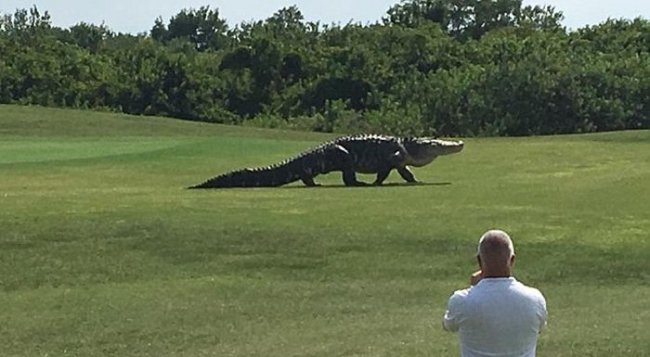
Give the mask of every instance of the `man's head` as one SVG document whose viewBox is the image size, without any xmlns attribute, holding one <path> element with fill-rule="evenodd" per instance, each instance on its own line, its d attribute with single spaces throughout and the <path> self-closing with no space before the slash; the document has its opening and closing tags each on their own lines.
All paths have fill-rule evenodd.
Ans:
<svg viewBox="0 0 650 357">
<path fill-rule="evenodd" d="M 511 269 L 515 259 L 515 254 L 513 242 L 507 233 L 501 230 L 489 230 L 482 235 L 479 241 L 478 251 L 477 255 L 479 263 L 483 272 L 484 276 L 502 276 L 511 274 Z"/>
</svg>

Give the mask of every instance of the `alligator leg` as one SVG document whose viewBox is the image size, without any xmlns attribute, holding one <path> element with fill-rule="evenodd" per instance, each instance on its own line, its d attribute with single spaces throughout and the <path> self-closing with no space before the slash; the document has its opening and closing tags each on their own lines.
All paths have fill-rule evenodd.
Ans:
<svg viewBox="0 0 650 357">
<path fill-rule="evenodd" d="M 379 169 L 377 173 L 377 177 L 375 181 L 374 180 L 373 185 L 381 185 L 383 182 L 389 175 L 392 168 L 388 168 L 386 169 Z"/>
<path fill-rule="evenodd" d="M 343 172 L 343 180 L 346 186 L 365 186 L 368 184 L 357 180 L 356 175 L 356 174 L 353 168 L 348 168 L 350 169 L 344 169 Z"/>
<path fill-rule="evenodd" d="M 320 185 L 315 183 L 312 176 L 306 175 L 302 175 L 301 178 L 301 180 L 306 186 L 311 187 L 320 186 Z"/>
<path fill-rule="evenodd" d="M 368 184 L 357 180 L 356 175 L 354 168 L 354 161 L 348 150 L 342 146 L 336 145 L 331 150 L 329 155 L 333 155 L 334 160 L 340 164 L 339 170 L 343 171 L 342 172 L 342 177 L 343 181 L 346 186 L 364 186 Z"/>
<path fill-rule="evenodd" d="M 385 167 L 379 168 L 377 173 L 377 177 L 373 185 L 381 185 L 385 179 L 389 176 L 390 173 L 393 168 L 398 167 L 398 168 L 402 166 L 405 168 L 407 167 L 403 165 L 405 154 L 401 150 L 397 150 L 388 160 L 389 164 L 390 165 Z M 407 173 L 411 179 L 415 180 L 411 172 L 406 169 Z M 405 177 L 403 173 L 400 170 L 400 174 L 408 181 L 409 179 Z"/>
<path fill-rule="evenodd" d="M 410 183 L 416 183 L 418 182 L 415 178 L 413 174 L 407 166 L 403 166 L 405 167 L 397 168 L 398 173 L 400 174 L 403 179 Z"/>
<path fill-rule="evenodd" d="M 345 156 L 344 166 L 342 170 L 343 174 L 343 180 L 346 186 L 365 186 L 368 184 L 357 180 L 352 157 L 349 155 Z"/>
</svg>

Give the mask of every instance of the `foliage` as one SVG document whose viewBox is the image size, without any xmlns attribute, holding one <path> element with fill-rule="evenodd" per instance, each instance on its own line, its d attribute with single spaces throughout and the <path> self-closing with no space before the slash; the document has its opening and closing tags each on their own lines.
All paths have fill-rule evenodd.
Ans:
<svg viewBox="0 0 650 357">
<path fill-rule="evenodd" d="M 204 6 L 196 10 L 183 10 L 169 20 L 167 27 L 160 18 L 156 19 L 154 26 L 151 31 L 151 37 L 158 41 L 166 43 L 175 39 L 181 39 L 189 42 L 194 46 L 197 51 L 215 50 L 219 50 L 227 44 L 227 35 L 228 27 L 225 20 L 220 18 L 218 10 L 210 10 L 208 6 Z"/>
<path fill-rule="evenodd" d="M 34 7 L 0 17 L 0 102 L 108 109 L 133 114 L 162 115 L 197 121 L 286 127 L 322 131 L 343 131 L 372 130 L 423 135 L 473 136 L 500 135 L 511 136 L 650 128 L 650 21 L 643 19 L 608 21 L 569 32 L 561 25 L 562 13 L 551 7 L 523 6 L 521 0 L 404 0 L 388 9 L 385 17 L 373 24 L 350 23 L 343 25 L 307 22 L 296 5 L 281 9 L 265 20 L 241 23 L 231 28 L 216 9 L 205 6 L 195 9 L 184 9 L 167 21 L 157 18 L 149 34 L 116 34 L 106 26 L 81 23 L 66 29 L 51 26 L 49 14 Z"/>
<path fill-rule="evenodd" d="M 418 27 L 430 22 L 437 24 L 450 35 L 460 40 L 478 39 L 490 31 L 503 28 L 525 26 L 548 30 L 555 30 L 561 27 L 562 14 L 555 11 L 553 7 L 526 6 L 522 8 L 522 0 L 408 0 L 394 6 L 387 11 L 387 15 L 383 20 L 384 24 L 412 27 Z"/>
</svg>

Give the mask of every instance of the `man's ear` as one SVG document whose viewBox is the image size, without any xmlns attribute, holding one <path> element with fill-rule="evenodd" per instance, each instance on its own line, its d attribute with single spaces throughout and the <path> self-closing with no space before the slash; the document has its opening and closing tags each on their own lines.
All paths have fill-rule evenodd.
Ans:
<svg viewBox="0 0 650 357">
<path fill-rule="evenodd" d="M 482 268 L 481 261 L 480 255 L 475 256 L 477 257 L 477 261 L 480 268 L 481 266 Z"/>
<path fill-rule="evenodd" d="M 510 265 L 513 266 L 515 262 L 515 255 L 513 254 L 510 259 Z"/>
</svg>

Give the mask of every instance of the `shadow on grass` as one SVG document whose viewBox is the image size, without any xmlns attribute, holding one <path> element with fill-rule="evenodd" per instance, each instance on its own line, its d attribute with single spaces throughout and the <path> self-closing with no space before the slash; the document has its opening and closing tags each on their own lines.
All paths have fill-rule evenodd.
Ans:
<svg viewBox="0 0 650 357">
<path fill-rule="evenodd" d="M 420 182 L 416 183 L 390 183 L 379 185 L 375 185 L 368 183 L 364 185 L 354 186 L 348 186 L 344 184 L 338 184 L 324 185 L 320 184 L 316 186 L 295 185 L 271 186 L 234 187 L 210 188 L 204 188 L 196 189 L 191 186 L 183 187 L 184 190 L 199 191 L 208 191 L 233 190 L 267 189 L 281 189 L 285 190 L 308 189 L 318 190 L 319 189 L 360 189 L 367 188 L 365 189 L 398 188 L 416 187 L 425 186 L 447 186 L 453 184 L 450 182 Z"/>
<path fill-rule="evenodd" d="M 315 186 L 301 186 L 297 185 L 293 186 L 282 186 L 277 188 L 286 189 L 320 189 L 343 188 L 349 189 L 360 188 L 404 188 L 408 187 L 429 186 L 444 186 L 451 185 L 451 182 L 433 182 L 429 183 L 420 182 L 416 183 L 390 183 L 379 185 L 374 185 L 370 184 L 355 186 L 348 186 L 344 184 L 323 185 Z"/>
</svg>

